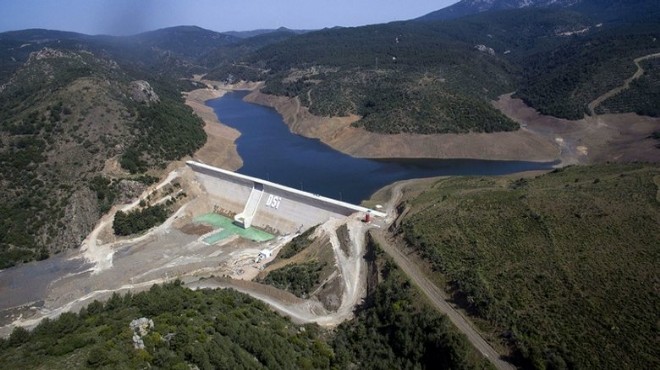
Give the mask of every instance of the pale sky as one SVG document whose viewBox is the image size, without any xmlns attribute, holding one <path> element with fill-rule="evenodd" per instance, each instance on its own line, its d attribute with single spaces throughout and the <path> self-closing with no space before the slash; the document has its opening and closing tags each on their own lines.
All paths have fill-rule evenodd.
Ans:
<svg viewBox="0 0 660 370">
<path fill-rule="evenodd" d="M 296 29 L 317 29 L 336 26 L 355 26 L 415 18 L 450 5 L 459 0 L 0 0 L 0 32 L 32 28 L 41 28 L 96 34 L 127 35 L 176 25 L 195 25 L 216 31 L 247 30 L 284 27 Z"/>
</svg>

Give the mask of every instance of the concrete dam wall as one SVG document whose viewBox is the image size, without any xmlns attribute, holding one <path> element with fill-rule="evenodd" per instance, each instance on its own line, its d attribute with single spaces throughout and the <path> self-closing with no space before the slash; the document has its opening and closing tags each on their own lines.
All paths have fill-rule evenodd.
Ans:
<svg viewBox="0 0 660 370">
<path fill-rule="evenodd" d="M 261 179 L 232 172 L 189 160 L 188 165 L 194 172 L 198 181 L 200 182 L 216 205 L 223 211 L 236 215 L 237 222 L 242 223 L 245 227 L 254 226 L 265 229 L 273 229 L 282 234 L 297 232 L 327 221 L 332 218 L 342 218 L 355 213 L 365 213 L 370 212 L 372 216 L 385 217 L 384 213 L 299 190 Z"/>
</svg>

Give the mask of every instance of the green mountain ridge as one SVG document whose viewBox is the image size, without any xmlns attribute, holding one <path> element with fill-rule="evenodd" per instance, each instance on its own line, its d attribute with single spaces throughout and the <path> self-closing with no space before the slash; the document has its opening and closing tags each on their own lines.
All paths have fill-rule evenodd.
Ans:
<svg viewBox="0 0 660 370">
<path fill-rule="evenodd" d="M 211 78 L 224 80 L 230 75 L 234 78 L 266 81 L 265 93 L 298 98 L 314 114 L 325 116 L 361 115 L 363 119 L 355 124 L 374 132 L 399 133 L 489 132 L 515 130 L 517 125 L 498 115 L 488 101 L 505 92 L 517 91 L 517 96 L 542 113 L 568 119 L 582 118 L 590 101 L 621 83 L 634 71 L 633 58 L 660 51 L 660 46 L 654 41 L 660 38 L 660 23 L 646 12 L 631 10 L 622 13 L 622 21 L 599 22 L 603 18 L 612 19 L 612 13 L 602 14 L 597 19 L 577 8 L 562 9 L 552 8 L 544 9 L 526 8 L 496 12 L 486 12 L 454 20 L 429 22 L 410 21 L 360 27 L 323 30 L 298 36 L 263 47 L 232 63 L 221 64 L 207 75 Z M 647 6 L 659 11 L 655 4 Z M 613 13 L 621 8 L 612 6 Z M 436 107 L 427 102 L 438 102 Z"/>
</svg>

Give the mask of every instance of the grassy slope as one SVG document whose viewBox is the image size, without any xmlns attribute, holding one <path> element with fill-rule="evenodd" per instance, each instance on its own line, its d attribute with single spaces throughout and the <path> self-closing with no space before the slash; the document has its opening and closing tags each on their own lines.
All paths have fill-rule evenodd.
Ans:
<svg viewBox="0 0 660 370">
<path fill-rule="evenodd" d="M 410 201 L 414 210 L 406 217 L 403 228 L 407 238 L 451 284 L 456 294 L 476 315 L 483 318 L 514 344 L 525 364 L 538 368 L 546 366 L 589 368 L 650 368 L 658 366 L 656 315 L 658 311 L 657 267 L 660 256 L 657 228 L 660 223 L 660 206 L 658 196 L 660 168 L 646 165 L 607 165 L 592 167 L 573 167 L 528 180 L 509 181 L 501 179 L 458 178 L 439 181 L 431 190 Z"/>
</svg>

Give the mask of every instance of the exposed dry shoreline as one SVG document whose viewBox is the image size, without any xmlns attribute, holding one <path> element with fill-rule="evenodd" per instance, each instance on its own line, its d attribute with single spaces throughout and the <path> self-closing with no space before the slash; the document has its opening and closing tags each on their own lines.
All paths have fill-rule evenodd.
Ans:
<svg viewBox="0 0 660 370">
<path fill-rule="evenodd" d="M 197 115 L 205 122 L 204 129 L 207 135 L 207 141 L 204 146 L 197 151 L 194 155 L 195 160 L 214 166 L 232 170 L 236 170 L 241 167 L 243 163 L 237 151 L 235 141 L 240 136 L 240 132 L 234 129 L 220 123 L 212 108 L 205 105 L 206 101 L 223 96 L 228 91 L 219 89 L 207 88 L 195 90 L 184 94 L 185 98 L 185 103 L 192 108 Z"/>
<path fill-rule="evenodd" d="M 559 159 L 560 149 L 554 141 L 537 135 L 523 128 L 515 132 L 423 135 L 417 134 L 400 134 L 392 135 L 373 133 L 350 125 L 357 120 L 358 116 L 340 117 L 320 117 L 312 115 L 307 108 L 301 106 L 298 99 L 268 95 L 255 90 L 244 99 L 247 101 L 272 107 L 282 115 L 292 132 L 308 137 L 319 139 L 338 151 L 357 157 L 374 158 L 458 158 L 504 160 L 551 161 Z"/>
<path fill-rule="evenodd" d="M 549 141 L 554 141 L 559 147 L 561 151 L 560 158 L 563 164 L 582 164 L 612 162 L 629 162 L 633 161 L 654 162 L 660 162 L 660 151 L 655 146 L 658 142 L 649 136 L 656 130 L 660 130 L 660 118 L 642 116 L 632 113 L 586 116 L 582 119 L 573 121 L 542 115 L 534 109 L 528 106 L 520 99 L 513 99 L 510 93 L 502 96 L 494 104 L 500 111 L 523 126 L 525 130 Z"/>
<path fill-rule="evenodd" d="M 354 115 L 346 117 L 321 117 L 311 114 L 307 108 L 301 105 L 299 99 L 264 94 L 259 91 L 263 84 L 224 85 L 218 82 L 201 80 L 209 87 L 186 93 L 186 102 L 206 123 L 205 129 L 209 137 L 208 143 L 195 154 L 195 158 L 212 165 L 233 170 L 240 168 L 242 161 L 236 151 L 235 140 L 240 136 L 239 132 L 220 123 L 212 109 L 203 103 L 208 100 L 219 97 L 230 90 L 251 90 L 245 101 L 275 108 L 292 132 L 306 137 L 319 139 L 334 149 L 355 157 L 372 158 L 428 158 L 447 159 L 452 158 L 539 161 L 560 161 L 562 165 L 611 161 L 660 161 L 660 153 L 655 146 L 656 142 L 648 137 L 655 130 L 660 129 L 660 119 L 629 114 L 611 114 L 585 118 L 577 121 L 570 121 L 542 115 L 519 99 L 512 98 L 511 94 L 502 95 L 493 105 L 503 113 L 521 125 L 521 129 L 514 132 L 424 135 L 414 134 L 400 134 L 392 135 L 373 133 L 350 125 L 360 118 Z"/>
</svg>

